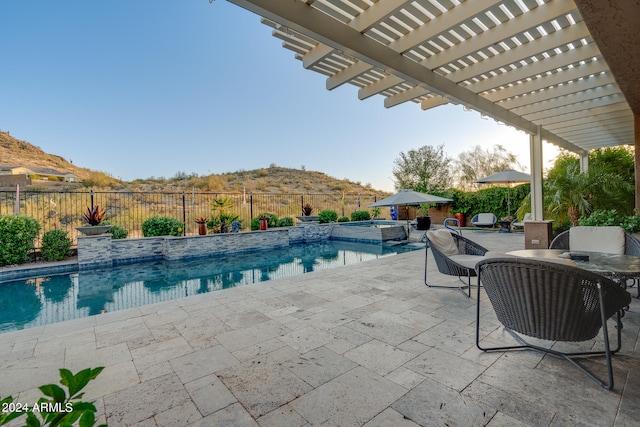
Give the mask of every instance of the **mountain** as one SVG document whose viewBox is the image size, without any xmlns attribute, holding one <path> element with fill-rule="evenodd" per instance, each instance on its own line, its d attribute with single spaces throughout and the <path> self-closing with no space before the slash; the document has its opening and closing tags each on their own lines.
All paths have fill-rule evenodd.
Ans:
<svg viewBox="0 0 640 427">
<path fill-rule="evenodd" d="M 61 172 L 70 172 L 75 174 L 82 180 L 88 178 L 91 172 L 89 169 L 78 167 L 69 162 L 60 156 L 46 153 L 40 148 L 22 140 L 17 139 L 4 132 L 0 132 L 0 164 L 30 167 L 40 167 L 56 169 Z"/>
<path fill-rule="evenodd" d="M 384 192 L 372 189 L 370 185 L 365 185 L 345 179 L 337 179 L 320 172 L 280 167 L 273 164 L 265 168 L 202 176 L 180 172 L 172 178 L 157 178 L 137 179 L 131 182 L 120 181 L 105 173 L 79 167 L 56 155 L 46 153 L 41 149 L 25 141 L 19 140 L 4 132 L 0 132 L 0 164 L 30 167 L 43 167 L 55 169 L 62 172 L 71 172 L 77 175 L 84 186 L 96 189 L 130 190 L 135 191 L 179 191 L 188 190 L 224 192 L 305 193 L 368 193 L 375 192 L 379 194 Z M 69 183 L 46 183 L 48 184 L 73 188 Z M 32 184 L 39 187 L 44 183 L 39 181 Z"/>
</svg>

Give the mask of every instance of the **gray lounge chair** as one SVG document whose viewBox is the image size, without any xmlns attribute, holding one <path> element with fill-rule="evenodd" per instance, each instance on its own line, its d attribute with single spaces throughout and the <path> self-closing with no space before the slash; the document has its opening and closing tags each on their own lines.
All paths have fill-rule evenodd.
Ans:
<svg viewBox="0 0 640 427">
<path fill-rule="evenodd" d="M 522 229 L 524 228 L 524 224 L 526 221 L 530 221 L 532 218 L 532 213 L 528 212 L 526 212 L 522 220 L 523 221 L 515 221 L 511 224 L 514 229 Z"/>
<path fill-rule="evenodd" d="M 611 356 L 621 349 L 621 320 L 625 308 L 632 301 L 629 293 L 613 281 L 602 276 L 576 267 L 532 259 L 516 258 L 492 258 L 477 263 L 478 281 L 482 283 L 499 321 L 521 345 L 493 347 L 483 347 L 480 340 L 481 302 L 481 293 L 478 287 L 476 326 L 476 346 L 483 351 L 522 349 L 528 348 L 562 357 L 604 388 L 611 390 L 614 385 Z M 594 340 L 602 328 L 604 350 L 564 353 L 546 346 L 532 344 L 524 340 L 521 335 L 549 341 L 578 342 Z M 575 358 L 596 355 L 605 356 L 608 376 L 607 382 L 602 381 L 580 364 Z M 614 349 L 610 348 L 607 320 L 613 317 L 617 330 L 617 345 Z"/>
<path fill-rule="evenodd" d="M 497 217 L 492 213 L 481 213 L 474 215 L 471 221 L 472 225 L 476 227 L 490 228 L 494 227 L 497 221 Z"/>
</svg>

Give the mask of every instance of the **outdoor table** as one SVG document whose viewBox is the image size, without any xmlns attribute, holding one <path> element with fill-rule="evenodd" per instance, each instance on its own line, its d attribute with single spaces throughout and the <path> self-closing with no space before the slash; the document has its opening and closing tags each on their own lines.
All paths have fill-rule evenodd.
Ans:
<svg viewBox="0 0 640 427">
<path fill-rule="evenodd" d="M 523 257 L 534 258 L 551 261 L 556 260 L 570 260 L 574 262 L 577 267 L 600 274 L 618 281 L 622 281 L 631 278 L 640 277 L 640 257 L 631 255 L 580 251 L 569 251 L 565 249 L 526 249 L 507 252 L 508 255 Z"/>
</svg>

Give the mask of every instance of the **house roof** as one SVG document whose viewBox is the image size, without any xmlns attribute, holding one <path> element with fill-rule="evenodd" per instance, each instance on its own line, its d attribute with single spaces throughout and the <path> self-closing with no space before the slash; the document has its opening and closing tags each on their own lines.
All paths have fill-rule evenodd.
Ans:
<svg viewBox="0 0 640 427">
<path fill-rule="evenodd" d="M 18 168 L 22 168 L 36 174 L 52 176 L 66 176 L 70 175 L 77 176 L 70 172 L 62 172 L 52 168 L 24 166 L 18 165 L 0 164 L 0 170 L 13 170 Z"/>
<path fill-rule="evenodd" d="M 272 35 L 282 40 L 284 48 L 292 51 L 305 68 L 326 76 L 326 87 L 330 90 L 344 84 L 357 86 L 359 99 L 382 95 L 385 108 L 412 101 L 424 110 L 448 103 L 458 104 L 533 135 L 539 128 L 543 139 L 569 150 L 580 153 L 593 148 L 634 143 L 633 111 L 640 115 L 640 94 L 637 76 L 640 70 L 640 58 L 637 47 L 637 30 L 640 26 L 639 9 L 633 0 L 606 2 L 594 0 L 383 0 L 228 0 L 264 17 L 261 22 L 273 28 Z"/>
</svg>

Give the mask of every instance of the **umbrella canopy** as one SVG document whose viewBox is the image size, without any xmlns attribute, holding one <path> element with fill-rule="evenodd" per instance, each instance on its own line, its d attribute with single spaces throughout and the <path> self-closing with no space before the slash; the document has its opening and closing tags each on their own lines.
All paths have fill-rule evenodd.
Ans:
<svg viewBox="0 0 640 427">
<path fill-rule="evenodd" d="M 531 175 L 521 172 L 510 169 L 503 170 L 504 171 L 482 178 L 472 181 L 474 183 L 504 183 L 511 184 L 509 183 L 528 182 L 531 180 Z"/>
<path fill-rule="evenodd" d="M 503 170 L 504 171 L 482 178 L 472 181 L 474 183 L 492 183 L 496 184 L 500 183 L 509 184 L 521 182 L 531 182 L 531 175 L 521 172 L 510 169 Z M 508 215 L 510 218 L 510 205 L 511 207 L 510 198 L 510 187 L 508 187 Z"/>
<path fill-rule="evenodd" d="M 418 192 L 411 190 L 401 190 L 400 192 L 369 205 L 369 207 L 394 206 L 418 206 L 422 204 L 435 203 L 445 203 L 453 200 L 433 195 Z"/>
</svg>

